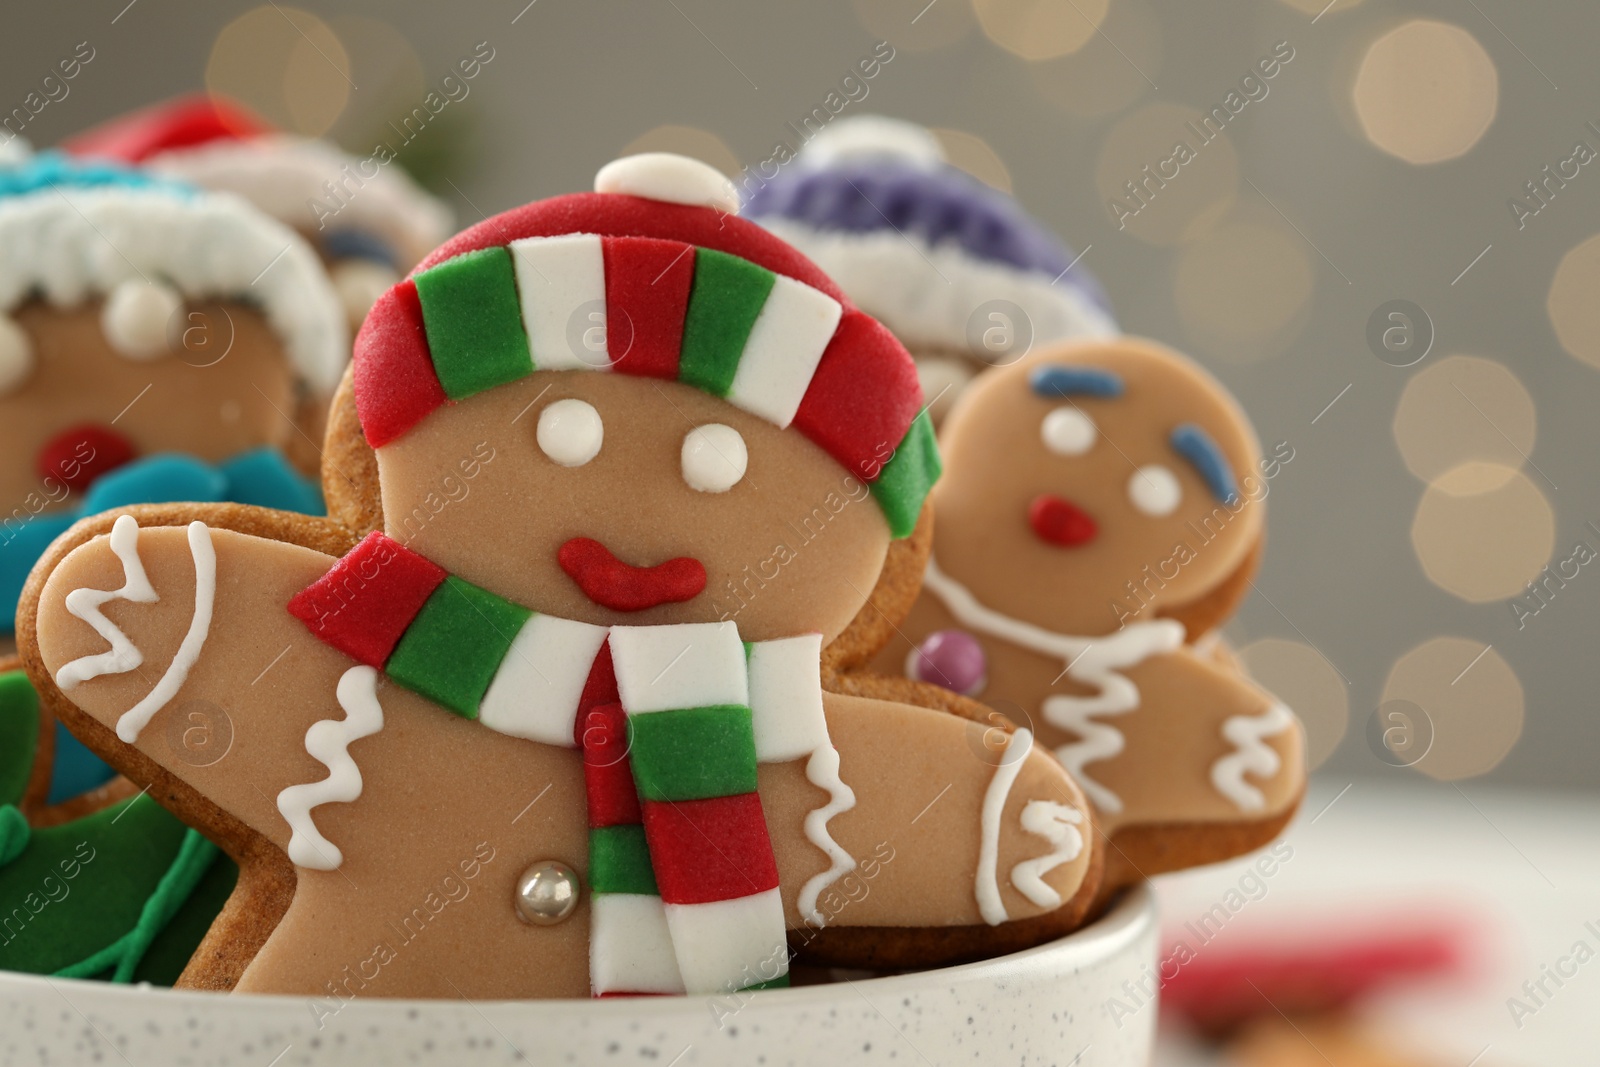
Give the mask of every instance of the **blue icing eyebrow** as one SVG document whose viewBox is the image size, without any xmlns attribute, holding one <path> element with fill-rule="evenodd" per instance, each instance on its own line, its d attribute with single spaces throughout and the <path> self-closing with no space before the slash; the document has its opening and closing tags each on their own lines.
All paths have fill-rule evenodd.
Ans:
<svg viewBox="0 0 1600 1067">
<path fill-rule="evenodd" d="M 1125 388 L 1120 376 L 1098 368 L 1066 366 L 1041 366 L 1030 373 L 1029 379 L 1030 387 L 1035 394 L 1047 397 L 1064 397 L 1078 395 L 1106 398 L 1121 397 Z"/>
<path fill-rule="evenodd" d="M 1237 484 L 1233 473 L 1217 444 L 1205 430 L 1193 423 L 1184 423 L 1175 428 L 1170 435 L 1170 442 L 1175 451 L 1192 464 L 1205 482 L 1214 497 L 1224 504 L 1232 504 L 1238 497 Z"/>
</svg>

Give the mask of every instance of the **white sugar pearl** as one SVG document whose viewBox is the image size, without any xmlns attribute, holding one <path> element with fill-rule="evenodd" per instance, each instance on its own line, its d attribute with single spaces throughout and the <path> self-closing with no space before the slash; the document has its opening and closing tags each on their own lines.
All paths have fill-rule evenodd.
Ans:
<svg viewBox="0 0 1600 1067">
<path fill-rule="evenodd" d="M 183 297 L 170 286 L 130 280 L 118 284 L 109 295 L 102 310 L 102 330 L 114 349 L 124 356 L 139 360 L 153 359 L 168 354 L 168 326 L 170 321 L 183 307 Z"/>
<path fill-rule="evenodd" d="M 721 424 L 708 424 L 696 428 L 686 435 L 682 449 L 682 465 L 683 477 L 689 486 L 701 492 L 720 493 L 729 490 L 742 479 L 747 469 L 748 453 L 742 437 L 734 428 Z"/>
<path fill-rule="evenodd" d="M 1092 419 L 1078 408 L 1071 406 L 1061 406 L 1046 414 L 1041 426 L 1041 437 L 1046 448 L 1056 454 L 1074 456 L 1083 454 L 1091 448 L 1097 438 L 1097 428 Z"/>
<path fill-rule="evenodd" d="M 1182 500 L 1182 488 L 1175 474 L 1167 467 L 1160 465 L 1148 465 L 1137 469 L 1129 482 L 1128 491 L 1131 502 L 1140 512 L 1153 517 L 1167 516 L 1176 510 Z"/>
<path fill-rule="evenodd" d="M 542 451 L 557 464 L 568 467 L 582 466 L 599 454 L 603 441 L 603 423 L 597 410 L 589 403 L 579 399 L 569 398 L 552 402 L 541 412 L 537 426 L 536 439 Z"/>
<path fill-rule="evenodd" d="M 0 396 L 8 393 L 20 386 L 31 374 L 35 364 L 31 338 L 10 316 L 0 316 Z"/>
<path fill-rule="evenodd" d="M 350 259 L 338 263 L 331 270 L 331 278 L 347 317 L 353 327 L 359 327 L 376 300 L 400 279 L 398 274 L 389 266 L 367 259 Z"/>
</svg>

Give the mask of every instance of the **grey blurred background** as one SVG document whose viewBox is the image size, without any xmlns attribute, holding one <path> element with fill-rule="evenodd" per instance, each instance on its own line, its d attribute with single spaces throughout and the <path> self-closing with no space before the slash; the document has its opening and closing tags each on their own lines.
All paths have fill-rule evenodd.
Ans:
<svg viewBox="0 0 1600 1067">
<path fill-rule="evenodd" d="M 1600 144 L 1600 11 L 1592 5 L 1496 0 L 1239 0 L 836 0 L 780 5 L 697 0 L 205 5 L 116 0 L 75 5 L 11 5 L 0 50 L 0 108 L 27 121 L 18 131 L 41 147 L 131 107 L 206 87 L 237 96 L 278 123 L 369 153 L 454 68 L 486 43 L 493 56 L 399 157 L 455 207 L 463 224 L 534 198 L 588 187 L 596 168 L 630 147 L 686 149 L 731 172 L 767 158 L 881 40 L 894 54 L 843 113 L 882 112 L 935 126 L 953 160 L 1014 194 L 1071 243 L 1110 291 L 1124 329 L 1162 339 L 1204 360 L 1241 398 L 1268 446 L 1287 441 L 1295 457 L 1272 485 L 1268 561 L 1227 636 L 1252 670 L 1305 714 L 1315 757 L 1336 786 L 1360 774 L 1594 788 L 1600 742 L 1595 645 L 1600 613 L 1600 490 L 1592 473 L 1600 432 L 1600 242 Z M 1156 163 L 1232 90 L 1247 100 L 1220 135 L 1121 227 L 1111 198 Z M 1409 767 L 1386 766 L 1369 739 L 1379 709 L 1416 732 Z M 64 87 L 42 81 L 85 42 L 94 55 Z M 1263 57 L 1293 51 L 1270 81 L 1239 85 Z"/>
</svg>

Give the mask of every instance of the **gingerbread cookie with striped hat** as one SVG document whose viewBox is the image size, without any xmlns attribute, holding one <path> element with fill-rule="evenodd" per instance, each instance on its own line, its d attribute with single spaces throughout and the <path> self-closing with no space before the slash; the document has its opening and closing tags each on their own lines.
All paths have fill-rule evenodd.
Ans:
<svg viewBox="0 0 1600 1067">
<path fill-rule="evenodd" d="M 923 502 L 940 466 L 910 357 L 896 340 L 783 241 L 735 217 L 729 183 L 703 163 L 657 154 L 620 160 L 599 172 L 595 192 L 540 201 L 490 219 L 447 242 L 374 305 L 331 419 L 326 522 L 240 508 L 121 509 L 78 527 L 34 572 L 22 638 L 30 673 L 80 734 L 137 780 L 157 783 L 240 860 L 242 888 L 201 951 L 217 962 L 198 985 L 312 996 L 322 1012 L 353 996 L 535 997 L 722 992 L 786 984 L 792 953 L 855 963 L 925 964 L 1037 943 L 1080 923 L 1097 889 L 1100 860 L 1083 793 L 1033 737 L 908 702 L 825 692 L 823 649 L 879 631 L 856 616 L 909 603 L 927 542 Z M 196 701 L 223 710 L 233 730 L 229 754 L 203 768 L 176 759 L 165 739 L 171 718 Z"/>
<path fill-rule="evenodd" d="M 1239 854 L 1272 840 L 1294 812 L 1305 789 L 1304 732 L 1292 712 L 1217 655 L 1205 639 L 1247 591 L 1260 554 L 1269 482 L 1293 455 L 1283 444 L 1265 458 L 1243 411 L 1207 372 L 1176 352 L 1146 340 L 1123 339 L 1064 343 L 981 375 L 956 404 L 940 438 L 947 468 L 932 497 L 937 521 L 921 598 L 875 665 L 977 697 L 1025 724 L 1062 760 L 1093 801 L 1108 839 L 1107 886 Z"/>
</svg>

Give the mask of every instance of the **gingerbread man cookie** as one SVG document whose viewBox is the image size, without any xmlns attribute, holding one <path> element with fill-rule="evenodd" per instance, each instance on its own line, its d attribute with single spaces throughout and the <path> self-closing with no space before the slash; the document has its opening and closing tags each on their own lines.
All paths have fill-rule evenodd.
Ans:
<svg viewBox="0 0 1600 1067">
<path fill-rule="evenodd" d="M 226 507 L 122 509 L 80 526 L 35 569 L 22 634 L 30 674 L 88 743 L 221 842 L 241 862 L 241 888 L 201 949 L 194 984 L 315 996 L 330 1009 L 349 996 L 554 997 L 632 993 L 714 993 L 786 983 L 790 953 L 821 944 L 826 959 L 911 965 L 1040 941 L 1080 923 L 1097 888 L 1100 859 L 1086 799 L 1027 730 L 986 732 L 944 711 L 823 691 L 821 653 L 874 598 L 885 575 L 898 575 L 939 463 L 908 353 L 809 262 L 768 233 L 735 217 L 727 180 L 694 160 L 651 154 L 602 169 L 594 193 L 557 197 L 499 215 L 451 239 L 373 307 L 331 421 L 329 465 L 371 472 L 333 500 L 338 522 Z M 172 753 L 167 721 L 196 701 L 224 709 L 233 729 L 229 755 L 200 768 Z"/>
<path fill-rule="evenodd" d="M 919 125 L 874 115 L 836 120 L 809 142 L 792 166 L 774 176 L 747 175 L 744 213 L 787 240 L 818 263 L 858 305 L 885 323 L 913 354 L 936 426 L 973 375 L 986 366 L 1012 363 L 1036 346 L 1071 337 L 1106 337 L 1117 332 L 1105 292 L 1070 249 L 1006 193 L 980 181 L 948 162 L 935 134 Z"/>
<path fill-rule="evenodd" d="M 1265 496 L 1282 454 L 1264 460 L 1249 424 L 1230 396 L 1196 364 L 1154 343 L 1126 337 L 1112 342 L 1075 342 L 1038 352 L 1016 365 L 983 373 L 953 409 L 942 436 L 946 473 L 932 496 L 937 520 L 922 597 L 876 665 L 975 696 L 1028 725 L 1070 770 L 1094 803 L 1109 841 L 1107 885 L 1238 854 L 1270 840 L 1293 814 L 1305 785 L 1302 729 L 1290 711 L 1226 664 L 1213 649 L 1188 647 L 1229 613 L 1249 584 L 1263 541 Z"/>
<path fill-rule="evenodd" d="M 62 147 L 71 154 L 132 164 L 208 189 L 234 193 L 301 234 L 322 257 L 353 328 L 358 328 L 374 301 L 451 232 L 451 214 L 447 206 L 420 188 L 395 161 L 393 149 L 383 144 L 366 158 L 349 154 L 331 142 L 283 133 L 233 101 L 198 93 L 141 109 L 69 138 Z M 479 53 L 462 63 L 476 69 L 485 57 Z"/>
</svg>

